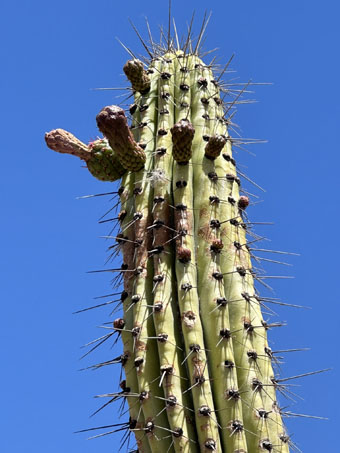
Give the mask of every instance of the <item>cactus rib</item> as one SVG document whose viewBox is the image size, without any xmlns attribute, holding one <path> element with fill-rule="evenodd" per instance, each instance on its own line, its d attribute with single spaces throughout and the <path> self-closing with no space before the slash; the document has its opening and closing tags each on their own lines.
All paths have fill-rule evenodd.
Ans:
<svg viewBox="0 0 340 453">
<path fill-rule="evenodd" d="M 215 111 L 217 97 L 212 74 L 202 61 L 196 58 L 195 63 L 196 69 L 192 74 L 191 90 L 193 99 L 192 106 L 193 121 L 199 132 L 195 137 L 193 147 L 194 188 L 195 228 L 196 245 L 197 249 L 198 289 L 202 322 L 208 349 L 211 351 L 208 357 L 209 366 L 214 379 L 212 383 L 215 404 L 218 411 L 217 416 L 219 424 L 229 430 L 230 436 L 223 436 L 222 440 L 225 451 L 230 451 L 246 449 L 246 445 L 240 396 L 235 369 L 224 364 L 235 363 L 232 341 L 233 331 L 230 324 L 229 315 L 229 305 L 235 303 L 225 295 L 221 270 L 221 262 L 224 250 L 224 239 L 222 233 L 223 227 L 212 221 L 220 218 L 220 206 L 219 199 L 223 199 L 225 191 L 224 181 L 219 174 L 219 159 L 213 160 L 206 157 L 207 139 L 209 144 L 218 124 Z"/>
</svg>

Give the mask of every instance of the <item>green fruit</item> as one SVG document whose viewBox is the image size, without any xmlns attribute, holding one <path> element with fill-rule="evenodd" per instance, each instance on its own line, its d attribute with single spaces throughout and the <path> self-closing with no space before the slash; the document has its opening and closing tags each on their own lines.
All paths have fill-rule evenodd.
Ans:
<svg viewBox="0 0 340 453">
<path fill-rule="evenodd" d="M 103 139 L 99 139 L 89 144 L 89 148 L 91 152 L 91 158 L 87 162 L 87 167 L 91 174 L 100 180 L 105 181 L 115 181 L 119 179 L 123 176 L 126 171 L 121 165 L 116 153 L 109 147 L 107 140 Z"/>
</svg>

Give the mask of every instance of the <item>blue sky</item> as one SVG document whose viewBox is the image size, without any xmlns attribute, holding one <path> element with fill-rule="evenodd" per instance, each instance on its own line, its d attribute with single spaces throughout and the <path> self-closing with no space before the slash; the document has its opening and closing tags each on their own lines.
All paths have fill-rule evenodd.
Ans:
<svg viewBox="0 0 340 453">
<path fill-rule="evenodd" d="M 112 190 L 112 185 L 94 180 L 75 158 L 57 155 L 46 148 L 43 137 L 46 131 L 58 127 L 69 129 L 85 142 L 98 136 L 94 115 L 105 105 L 119 102 L 114 92 L 94 91 L 95 87 L 124 86 L 122 67 L 128 56 L 116 40 L 116 36 L 139 53 L 142 49 L 128 22 L 128 15 L 145 34 L 144 15 L 158 36 L 158 25 L 167 23 L 167 3 L 150 0 L 125 2 L 82 0 L 52 2 L 13 0 L 0 6 L 1 72 L 2 177 L 0 181 L 2 209 L 2 245 L 1 274 L 2 324 L 0 332 L 2 356 L 1 391 L 2 432 L 0 446 L 5 453 L 116 452 L 117 436 L 86 442 L 86 436 L 72 434 L 78 429 L 117 422 L 116 409 L 111 406 L 94 419 L 88 417 L 99 406 L 93 395 L 114 391 L 120 378 L 117 369 L 83 372 L 78 369 L 120 351 L 103 350 L 87 361 L 79 361 L 81 346 L 101 333 L 97 326 L 107 319 L 105 311 L 71 315 L 77 310 L 92 303 L 93 297 L 110 292 L 109 276 L 85 273 L 104 265 L 106 244 L 99 237 L 107 232 L 107 226 L 98 225 L 97 220 L 111 205 L 106 199 L 76 200 L 78 196 Z M 248 167 L 246 173 L 267 190 L 261 197 L 264 201 L 248 210 L 253 221 L 273 221 L 275 225 L 257 229 L 271 239 L 270 248 L 300 253 L 301 257 L 290 257 L 293 268 L 276 269 L 268 266 L 269 274 L 294 275 L 296 279 L 275 281 L 275 293 L 288 303 L 311 306 L 313 310 L 279 309 L 279 319 L 288 322 L 288 326 L 272 332 L 270 337 L 276 348 L 310 347 L 308 352 L 287 354 L 282 375 L 288 376 L 330 367 L 333 371 L 300 380 L 296 390 L 303 399 L 289 410 L 300 413 L 329 417 L 328 421 L 292 419 L 287 422 L 294 441 L 304 452 L 335 451 L 338 432 L 337 416 L 339 404 L 337 395 L 339 295 L 333 284 L 338 278 L 336 229 L 339 223 L 338 198 L 339 139 L 339 5 L 333 1 L 259 0 L 182 2 L 173 0 L 173 12 L 179 30 L 183 32 L 194 8 L 197 16 L 196 30 L 207 6 L 213 13 L 207 34 L 206 49 L 216 48 L 222 64 L 235 52 L 232 66 L 239 81 L 272 82 L 271 86 L 258 86 L 254 97 L 260 102 L 240 107 L 237 118 L 245 137 L 267 138 L 268 144 L 252 146 L 256 159 L 241 151 L 236 156 L 238 162 Z"/>
</svg>

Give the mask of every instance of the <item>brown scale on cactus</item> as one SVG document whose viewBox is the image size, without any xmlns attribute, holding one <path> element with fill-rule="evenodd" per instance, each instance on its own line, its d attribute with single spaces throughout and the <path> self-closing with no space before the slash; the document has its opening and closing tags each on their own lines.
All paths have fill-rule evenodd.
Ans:
<svg viewBox="0 0 340 453">
<path fill-rule="evenodd" d="M 263 275 L 257 275 L 252 266 L 253 248 L 247 241 L 247 233 L 252 234 L 246 211 L 251 201 L 246 191 L 244 195 L 233 155 L 233 141 L 228 130 L 233 113 L 224 105 L 221 92 L 233 93 L 221 78 L 229 62 L 216 79 L 212 70 L 200 57 L 202 37 L 207 24 L 205 18 L 196 44 L 191 41 L 192 23 L 180 49 L 177 33 L 164 46 L 143 43 L 151 59 L 147 69 L 141 61 L 134 58 L 125 64 L 124 71 L 131 84 L 135 99 L 129 110 L 133 120 L 130 128 L 123 109 L 117 106 L 105 106 L 97 116 L 98 127 L 105 137 L 86 146 L 68 132 L 59 129 L 46 134 L 47 145 L 56 151 L 76 155 L 86 162 L 89 169 L 99 179 L 114 181 L 122 176 L 122 184 L 118 192 L 122 208 L 116 218 L 121 230 L 116 233 L 113 257 L 120 249 L 123 257 L 123 265 L 112 270 L 123 276 L 123 289 L 119 301 L 123 314 L 113 322 L 113 331 L 123 339 L 123 353 L 114 359 L 101 363 L 97 367 L 120 362 L 127 378 L 121 382 L 121 390 L 109 401 L 124 398 L 128 402 L 130 418 L 123 426 L 128 436 L 134 433 L 139 453 L 210 453 L 259 453 L 267 451 L 288 453 L 292 444 L 282 419 L 283 413 L 277 402 L 277 391 L 285 391 L 284 380 L 276 376 L 273 369 L 276 359 L 275 353 L 268 347 L 267 330 L 281 324 L 264 321 L 261 309 L 274 299 L 259 296 L 254 284 L 258 280 L 263 283 Z M 233 106 L 237 104 L 240 94 L 236 94 Z"/>
</svg>

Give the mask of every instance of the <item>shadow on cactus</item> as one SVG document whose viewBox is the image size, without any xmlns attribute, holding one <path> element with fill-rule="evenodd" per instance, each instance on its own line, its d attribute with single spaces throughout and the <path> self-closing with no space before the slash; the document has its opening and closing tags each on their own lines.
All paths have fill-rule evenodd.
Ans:
<svg viewBox="0 0 340 453">
<path fill-rule="evenodd" d="M 249 84 L 240 89 L 222 79 L 231 60 L 217 74 L 213 72 L 215 62 L 206 63 L 200 46 L 208 21 L 205 17 L 197 41 L 192 39 L 192 21 L 186 36 L 180 42 L 176 30 L 161 44 L 156 44 L 151 35 L 144 46 L 149 56 L 142 61 L 132 56 L 123 69 L 131 84 L 134 101 L 128 112 L 114 105 L 104 107 L 97 115 L 97 124 L 104 137 L 86 145 L 68 132 L 59 128 L 46 134 L 47 145 L 55 151 L 76 155 L 85 162 L 92 175 L 103 181 L 121 181 L 119 193 L 121 209 L 117 217 L 120 228 L 110 249 L 113 257 L 121 252 L 123 260 L 122 268 L 109 270 L 118 274 L 115 286 L 124 285 L 118 303 L 123 316 L 114 321 L 110 333 L 93 343 L 91 351 L 115 334 L 123 340 L 123 352 L 119 357 L 93 366 L 98 368 L 115 363 L 121 364 L 126 373 L 119 392 L 105 395 L 109 400 L 103 407 L 116 401 L 127 401 L 129 408 L 129 420 L 124 423 L 109 425 L 109 432 L 124 431 L 122 445 L 137 445 L 135 450 L 141 453 L 200 452 L 248 453 L 275 452 L 286 453 L 295 448 L 284 425 L 283 417 L 296 415 L 279 408 L 277 391 L 289 396 L 288 380 L 314 373 L 288 378 L 279 378 L 277 366 L 284 351 L 273 351 L 268 345 L 267 330 L 282 324 L 265 322 L 261 310 L 271 312 L 268 304 L 281 304 L 277 299 L 261 296 L 254 285 L 255 281 L 267 286 L 265 275 L 254 270 L 251 259 L 272 261 L 254 254 L 271 250 L 257 248 L 258 237 L 253 232 L 245 211 L 250 202 L 247 192 L 242 189 L 238 170 L 233 155 L 233 148 L 247 141 L 229 136 L 236 107 Z M 223 102 L 226 95 L 233 98 L 232 102 Z"/>
</svg>

